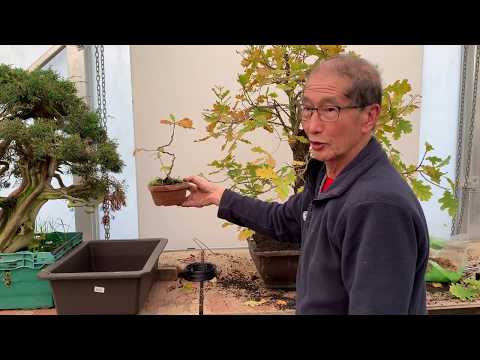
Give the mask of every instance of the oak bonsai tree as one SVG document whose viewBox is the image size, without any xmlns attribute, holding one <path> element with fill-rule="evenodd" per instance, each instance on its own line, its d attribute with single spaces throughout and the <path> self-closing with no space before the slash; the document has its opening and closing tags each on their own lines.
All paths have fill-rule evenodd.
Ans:
<svg viewBox="0 0 480 360">
<path fill-rule="evenodd" d="M 203 113 L 203 118 L 207 125 L 208 136 L 196 141 L 204 141 L 210 139 L 223 139 L 222 157 L 210 163 L 214 170 L 209 174 L 224 173 L 231 184 L 231 189 L 236 190 L 245 195 L 256 197 L 266 194 L 274 194 L 268 200 L 285 200 L 289 195 L 303 190 L 304 179 L 302 175 L 309 158 L 309 142 L 301 125 L 300 104 L 306 77 L 310 68 L 318 62 L 346 52 L 346 46 L 334 45 L 251 45 L 240 52 L 242 71 L 238 76 L 238 82 L 242 88 L 234 95 L 228 90 L 218 86 L 212 89 L 216 99 L 215 103 Z M 457 206 L 454 196 L 454 184 L 441 169 L 449 163 L 450 157 L 443 159 L 433 155 L 433 147 L 426 142 L 423 158 L 418 164 L 407 164 L 401 159 L 401 155 L 394 142 L 412 131 L 412 123 L 407 117 L 418 108 L 420 96 L 411 94 L 411 86 L 405 78 L 384 87 L 381 116 L 378 123 L 375 135 L 387 153 L 391 162 L 411 187 L 421 202 L 432 198 L 432 186 L 444 189 L 443 195 L 439 200 L 441 208 L 453 216 Z M 255 144 L 248 135 L 259 132 L 265 136 L 277 138 L 279 143 L 287 143 L 291 151 L 291 158 L 286 162 L 279 163 L 261 144 Z M 237 151 L 242 146 L 249 146 L 251 151 L 259 157 L 248 162 L 237 160 Z M 240 239 L 246 239 L 253 235 L 253 231 L 246 229 L 240 229 Z"/>
<path fill-rule="evenodd" d="M 74 82 L 61 79 L 58 74 L 50 70 L 36 70 L 31 72 L 0 64 L 0 188 L 5 189 L 13 189 L 8 195 L 0 198 L 0 252 L 10 253 L 25 249 L 33 241 L 37 214 L 44 204 L 51 200 L 62 199 L 67 200 L 69 208 L 85 206 L 94 209 L 106 196 L 110 202 L 112 211 L 118 211 L 125 203 L 124 184 L 110 176 L 102 176 L 103 173 L 120 173 L 124 164 L 118 155 L 116 142 L 109 138 L 101 123 L 99 115 L 90 111 L 84 101 L 78 97 Z M 68 186 L 64 185 L 65 175 L 74 175 L 80 178 L 79 182 Z"/>
<path fill-rule="evenodd" d="M 174 140 L 176 127 L 178 126 L 185 129 L 194 129 L 192 120 L 185 118 L 176 121 L 175 116 L 171 115 L 169 120 L 164 119 L 160 120 L 160 124 L 167 125 L 171 128 L 171 132 L 169 142 L 156 148 L 152 149 L 140 147 L 134 150 L 134 156 L 140 152 L 153 152 L 161 165 L 160 172 L 164 176 L 156 176 L 149 181 L 148 188 L 156 206 L 161 206 L 180 205 L 186 198 L 186 192 L 188 188 L 188 184 L 178 177 L 173 175 L 173 171 L 176 158 L 175 154 L 167 150 L 172 144 Z M 168 164 L 166 158 L 171 160 Z"/>
</svg>

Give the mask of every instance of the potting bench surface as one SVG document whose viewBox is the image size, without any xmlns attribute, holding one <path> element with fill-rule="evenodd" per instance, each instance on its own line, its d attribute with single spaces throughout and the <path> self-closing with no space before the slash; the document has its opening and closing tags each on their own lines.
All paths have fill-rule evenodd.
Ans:
<svg viewBox="0 0 480 360">
<path fill-rule="evenodd" d="M 248 249 L 214 249 L 215 254 L 205 250 L 205 261 L 215 264 L 217 268 L 217 277 L 204 283 L 204 292 L 203 311 L 204 315 L 215 314 L 243 314 L 247 315 L 264 314 L 288 315 L 295 313 L 295 291 L 267 289 L 258 277 L 254 264 L 250 257 Z M 156 281 L 145 304 L 139 314 L 144 315 L 195 315 L 199 314 L 200 283 L 190 282 L 178 278 L 174 280 L 168 280 Z M 480 313 L 480 301 L 464 302 L 454 298 L 448 291 L 448 286 L 438 288 L 428 285 L 427 304 L 430 313 L 434 314 L 443 313 Z M 202 261 L 200 250 L 185 250 L 183 251 L 164 251 L 159 258 L 159 265 L 174 267 L 181 270 L 190 263 Z M 469 248 L 466 272 L 472 272 L 479 271 L 480 253 L 480 244 L 474 244 Z M 38 310 L 10 310 L 0 311 L 0 314 L 51 315 L 57 314 L 55 309 L 40 309 Z"/>
<path fill-rule="evenodd" d="M 215 264 L 217 271 L 217 277 L 204 283 L 204 301 L 203 314 L 295 314 L 295 291 L 273 290 L 265 288 L 256 271 L 254 264 L 250 257 L 248 249 L 226 249 L 224 250 L 213 250 L 215 254 L 205 250 L 204 261 Z M 188 282 L 179 278 L 175 281 L 157 281 L 152 289 L 150 296 L 140 314 L 199 314 L 199 295 L 200 283 Z M 201 250 L 191 250 L 189 251 L 169 251 L 162 253 L 158 262 L 162 265 L 173 265 L 181 270 L 190 263 L 201 261 Z"/>
</svg>

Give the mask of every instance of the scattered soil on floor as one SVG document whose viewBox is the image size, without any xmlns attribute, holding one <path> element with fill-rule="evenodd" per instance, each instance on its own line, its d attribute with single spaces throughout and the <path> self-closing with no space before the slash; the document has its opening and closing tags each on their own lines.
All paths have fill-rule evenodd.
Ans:
<svg viewBox="0 0 480 360">
<path fill-rule="evenodd" d="M 261 302 L 266 305 L 272 305 L 279 310 L 295 310 L 295 291 L 289 290 L 273 289 L 269 289 L 265 287 L 255 268 L 253 261 L 248 254 L 240 256 L 223 252 L 215 252 L 215 254 L 206 251 L 204 261 L 216 265 L 216 277 L 209 281 L 204 282 L 204 288 L 207 295 L 209 290 L 214 289 L 222 293 L 235 296 L 239 301 L 244 302 L 250 301 Z M 201 255 L 199 251 L 192 251 L 192 253 L 174 260 L 178 264 L 180 264 L 180 268 L 185 268 L 188 264 L 201 261 Z M 188 282 L 180 277 L 176 283 L 168 288 L 169 291 L 188 286 Z M 190 290 L 197 291 L 196 287 Z M 165 253 L 161 255 L 165 258 Z"/>
</svg>

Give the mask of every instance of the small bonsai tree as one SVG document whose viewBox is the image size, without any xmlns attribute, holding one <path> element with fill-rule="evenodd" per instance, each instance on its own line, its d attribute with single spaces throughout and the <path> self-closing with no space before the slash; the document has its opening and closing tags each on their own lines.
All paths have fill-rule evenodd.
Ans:
<svg viewBox="0 0 480 360">
<path fill-rule="evenodd" d="M 212 89 L 217 99 L 212 107 L 203 113 L 203 118 L 208 124 L 207 128 L 208 136 L 196 141 L 203 141 L 213 138 L 223 138 L 224 143 L 221 149 L 226 152 L 223 157 L 210 163 L 216 169 L 210 174 L 225 173 L 232 184 L 231 188 L 243 194 L 256 197 L 274 190 L 277 198 L 284 201 L 291 192 L 295 193 L 302 191 L 304 180 L 302 175 L 309 158 L 309 142 L 301 125 L 300 103 L 307 73 L 312 66 L 318 62 L 346 52 L 346 47 L 338 45 L 252 45 L 240 52 L 243 72 L 238 75 L 238 81 L 242 89 L 232 98 L 230 91 L 218 86 Z M 412 126 L 408 116 L 418 108 L 420 96 L 411 94 L 411 87 L 407 80 L 398 80 L 384 88 L 382 103 L 382 113 L 379 119 L 375 135 L 387 153 L 391 162 L 411 187 L 419 199 L 423 201 L 429 200 L 432 196 L 431 185 L 442 188 L 445 192 L 439 200 L 441 207 L 453 217 L 457 206 L 454 196 L 454 183 L 441 171 L 449 162 L 450 156 L 444 159 L 432 155 L 433 147 L 426 142 L 424 156 L 419 164 L 406 165 L 391 140 L 397 140 L 412 131 Z M 272 155 L 261 146 L 253 144 L 247 136 L 254 132 L 261 132 L 268 136 L 276 136 L 280 142 L 288 142 L 292 156 L 290 162 L 279 165 Z M 236 157 L 236 149 L 242 144 L 250 145 L 253 153 L 260 154 L 261 158 L 241 163 Z M 254 233 L 248 229 L 243 229 L 240 233 L 240 238 L 246 239 Z M 446 185 L 442 184 L 442 179 L 446 181 Z"/>
<path fill-rule="evenodd" d="M 160 172 L 164 174 L 164 176 L 159 176 L 155 177 L 149 182 L 149 186 L 170 185 L 184 182 L 180 178 L 171 176 L 172 174 L 176 158 L 175 154 L 164 150 L 172 144 L 174 139 L 176 126 L 179 126 L 186 129 L 194 129 L 192 120 L 185 118 L 177 121 L 173 115 L 170 115 L 170 120 L 160 120 L 161 124 L 169 125 L 171 128 L 171 134 L 169 142 L 167 144 L 160 146 L 155 149 L 137 148 L 134 151 L 134 157 L 139 152 L 145 151 L 148 152 L 154 152 L 161 163 Z M 165 156 L 171 157 L 171 161 L 169 165 L 166 165 L 164 160 Z"/>
<path fill-rule="evenodd" d="M 10 188 L 12 184 L 18 185 L 8 196 L 0 198 L 0 252 L 12 253 L 28 247 L 33 240 L 37 215 L 44 204 L 49 200 L 66 199 L 69 207 L 78 207 L 85 206 L 92 209 L 100 203 L 106 195 L 110 202 L 112 211 L 118 211 L 125 203 L 124 184 L 111 177 L 101 176 L 105 172 L 119 173 L 124 165 L 117 152 L 117 144 L 109 138 L 102 126 L 98 114 L 90 111 L 84 101 L 78 97 L 74 83 L 60 78 L 53 70 L 36 70 L 31 72 L 0 64 L 0 188 Z M 62 178 L 68 174 L 80 176 L 81 182 L 66 187 Z"/>
</svg>

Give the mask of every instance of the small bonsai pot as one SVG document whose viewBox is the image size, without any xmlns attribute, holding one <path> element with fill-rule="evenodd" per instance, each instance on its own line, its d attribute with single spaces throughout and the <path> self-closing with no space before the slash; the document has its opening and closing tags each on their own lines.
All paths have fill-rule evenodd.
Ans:
<svg viewBox="0 0 480 360">
<path fill-rule="evenodd" d="M 148 187 L 153 199 L 155 206 L 165 206 L 180 205 L 186 200 L 187 194 L 188 185 L 185 181 L 180 183 L 167 185 L 149 185 Z"/>
</svg>

